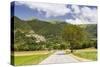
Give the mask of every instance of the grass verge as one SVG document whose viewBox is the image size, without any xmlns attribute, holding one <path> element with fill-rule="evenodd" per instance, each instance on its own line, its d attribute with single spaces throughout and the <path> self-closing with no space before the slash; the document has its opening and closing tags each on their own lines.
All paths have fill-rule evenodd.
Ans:
<svg viewBox="0 0 100 67">
<path fill-rule="evenodd" d="M 84 58 L 90 60 L 96 61 L 97 59 L 97 51 L 95 49 L 94 51 L 92 50 L 93 51 L 89 50 L 84 49 L 86 50 L 77 50 L 73 53 L 76 57 L 77 56 L 81 58 Z"/>
<path fill-rule="evenodd" d="M 33 52 L 33 55 L 25 55 L 25 56 L 23 56 L 21 55 L 21 56 L 14 56 L 14 65 L 17 65 L 18 66 L 18 65 L 31 65 L 31 64 L 37 64 L 40 63 L 43 60 L 48 57 L 48 56 L 51 55 L 53 52 L 49 52 L 47 54 L 45 54 L 41 51 L 41 53 L 43 53 L 43 54 L 34 54 L 34 52 Z M 38 51 L 37 52 L 38 53 Z M 39 52 L 40 52 L 40 51 Z M 36 52 L 35 53 L 36 53 Z M 13 59 L 12 60 L 13 60 Z"/>
</svg>

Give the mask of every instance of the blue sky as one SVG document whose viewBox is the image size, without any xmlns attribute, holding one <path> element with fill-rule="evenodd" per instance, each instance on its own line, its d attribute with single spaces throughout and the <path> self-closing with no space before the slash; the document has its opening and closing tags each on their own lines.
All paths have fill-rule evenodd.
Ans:
<svg viewBox="0 0 100 67">
<path fill-rule="evenodd" d="M 97 11 L 97 7 L 95 6 L 77 5 L 72 4 L 62 4 L 46 3 L 38 3 L 34 2 L 20 1 L 15 1 L 13 6 L 14 6 L 14 15 L 24 20 L 28 20 L 34 18 L 34 17 L 42 20 L 55 20 L 55 19 L 57 20 L 61 20 L 65 21 L 69 23 L 76 24 L 97 24 L 97 20 L 98 22 L 97 17 L 98 17 L 97 14 L 98 16 Z"/>
</svg>

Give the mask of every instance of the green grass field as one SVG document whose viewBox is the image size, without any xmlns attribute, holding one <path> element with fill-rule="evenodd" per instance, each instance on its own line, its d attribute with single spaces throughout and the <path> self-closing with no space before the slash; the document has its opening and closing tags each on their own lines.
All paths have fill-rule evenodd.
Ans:
<svg viewBox="0 0 100 67">
<path fill-rule="evenodd" d="M 27 53 L 23 52 L 16 52 L 15 56 L 14 57 L 14 65 L 24 65 L 28 64 L 26 65 L 31 64 L 38 64 L 39 63 L 50 55 L 52 55 L 50 54 L 54 52 L 52 52 L 44 51 L 46 52 L 42 51 L 38 51 L 34 52 L 33 50 L 33 54 L 31 50 L 31 52 L 25 52 Z M 20 53 L 27 54 L 28 53 L 30 55 L 23 55 Z M 40 53 L 40 54 L 39 55 L 39 53 Z M 18 55 L 17 56 L 17 54 L 18 54 Z"/>
<path fill-rule="evenodd" d="M 90 60 L 95 60 L 93 61 L 97 60 L 97 53 L 96 49 L 84 49 L 80 50 L 76 50 L 73 54 L 76 56 Z"/>
</svg>

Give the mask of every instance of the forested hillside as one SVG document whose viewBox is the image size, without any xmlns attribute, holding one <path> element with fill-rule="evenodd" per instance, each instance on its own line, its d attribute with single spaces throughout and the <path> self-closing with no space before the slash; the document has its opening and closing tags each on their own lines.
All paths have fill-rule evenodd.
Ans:
<svg viewBox="0 0 100 67">
<path fill-rule="evenodd" d="M 73 24 L 69 24 L 65 22 L 61 21 L 57 23 L 57 22 L 53 24 L 54 21 L 44 21 L 36 19 L 26 21 L 22 20 L 17 17 L 16 18 L 15 16 L 11 18 L 14 19 L 14 46 L 15 50 L 40 50 L 49 49 L 47 50 L 56 49 L 64 49 L 68 48 L 68 44 L 65 40 L 64 41 L 62 37 L 63 29 L 64 29 L 66 25 L 70 25 L 70 26 Z M 91 41 L 92 38 L 95 38 L 96 40 L 97 36 L 97 25 L 93 24 L 95 25 L 91 24 L 93 25 L 83 25 L 87 27 L 84 27 L 84 31 L 88 33 L 88 35 Z M 79 26 L 77 26 L 77 28 L 82 28 Z M 78 33 L 76 35 L 78 38 Z M 87 35 L 87 34 L 83 34 L 86 35 Z"/>
</svg>

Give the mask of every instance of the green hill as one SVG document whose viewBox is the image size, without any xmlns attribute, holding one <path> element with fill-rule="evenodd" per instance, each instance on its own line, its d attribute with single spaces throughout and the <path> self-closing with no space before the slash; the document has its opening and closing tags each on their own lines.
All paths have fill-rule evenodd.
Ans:
<svg viewBox="0 0 100 67">
<path fill-rule="evenodd" d="M 80 24 L 79 26 L 85 29 L 90 35 L 89 37 L 92 38 L 97 38 L 97 24 Z"/>
<path fill-rule="evenodd" d="M 57 21 L 54 23 L 51 22 L 53 21 L 48 22 L 50 21 L 45 21 L 36 19 L 30 20 L 25 21 L 20 19 L 19 18 L 14 16 L 14 17 L 11 18 L 12 22 L 13 24 L 14 22 L 14 49 L 17 50 L 36 50 L 43 49 L 44 47 L 52 49 L 53 47 L 54 49 L 58 48 L 59 44 L 58 46 L 56 45 L 60 43 L 61 45 L 62 41 L 64 44 L 64 40 L 62 40 L 62 30 L 64 27 L 64 26 L 68 25 L 68 23 L 61 21 Z M 90 25 L 92 24 L 88 25 L 89 24 L 85 25 L 87 24 L 83 25 L 85 24 L 81 25 L 79 25 L 79 29 L 81 27 L 85 29 L 85 32 L 86 30 L 89 34 L 89 37 L 92 38 L 97 38 L 96 35 L 97 37 L 96 33 L 97 35 L 97 27 L 96 29 L 97 25 L 96 24 L 92 25 L 94 24 Z M 40 37 L 40 38 L 44 38 L 46 41 L 46 43 L 42 43 L 44 42 L 40 43 L 43 45 L 38 45 L 40 44 L 36 43 L 36 40 Z M 27 36 L 31 36 L 32 37 L 27 37 Z"/>
</svg>

